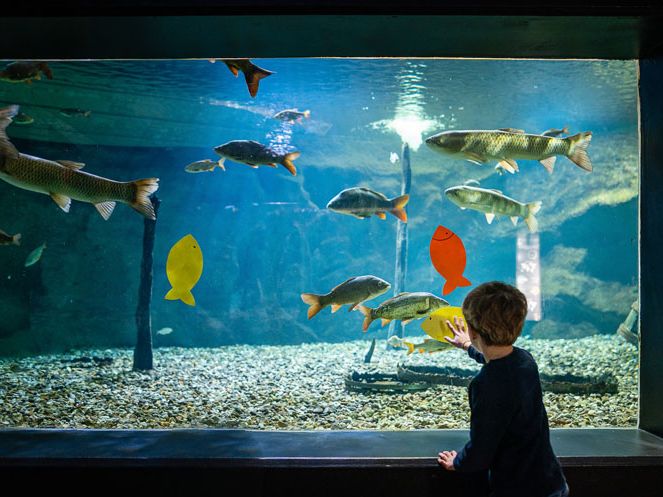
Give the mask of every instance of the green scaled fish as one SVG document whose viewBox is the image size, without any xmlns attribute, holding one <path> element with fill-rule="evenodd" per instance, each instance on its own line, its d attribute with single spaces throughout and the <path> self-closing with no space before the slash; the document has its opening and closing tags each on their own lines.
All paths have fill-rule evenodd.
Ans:
<svg viewBox="0 0 663 497">
<path fill-rule="evenodd" d="M 592 165 L 587 151 L 592 135 L 590 131 L 563 138 L 546 135 L 527 134 L 521 130 L 509 128 L 494 130 L 447 131 L 432 136 L 426 139 L 426 143 L 433 151 L 465 159 L 478 164 L 483 164 L 497 160 L 499 166 L 513 174 L 519 169 L 515 159 L 537 160 L 545 167 L 548 172 L 552 173 L 556 158 L 560 155 L 568 158 L 583 170 L 592 171 Z"/>
<path fill-rule="evenodd" d="M 380 318 L 382 326 L 384 326 L 393 320 L 401 320 L 404 325 L 415 319 L 425 318 L 437 309 L 450 305 L 447 301 L 427 292 L 403 292 L 379 304 L 378 308 L 372 308 L 362 305 L 355 306 L 357 310 L 361 311 L 365 318 L 363 324 L 363 331 L 367 331 L 368 328 L 373 321 Z"/>
<path fill-rule="evenodd" d="M 19 153 L 7 136 L 5 130 L 19 110 L 17 104 L 0 110 L 0 179 L 20 188 L 49 195 L 63 211 L 69 212 L 72 199 L 94 204 L 99 213 L 106 221 L 111 215 L 117 202 L 124 202 L 146 217 L 153 220 L 156 218 L 149 196 L 158 189 L 158 178 L 143 179 L 131 182 L 119 182 L 82 172 L 83 164 L 64 160 L 54 161 Z"/>
<path fill-rule="evenodd" d="M 523 218 L 531 232 L 538 231 L 538 223 L 534 215 L 541 209 L 541 201 L 526 203 L 522 203 L 507 196 L 497 190 L 492 190 L 466 185 L 460 185 L 446 189 L 445 194 L 450 201 L 457 205 L 462 209 L 471 209 L 484 212 L 488 223 L 491 224 L 496 215 L 504 215 L 509 217 L 516 226 L 518 218 Z"/>
</svg>

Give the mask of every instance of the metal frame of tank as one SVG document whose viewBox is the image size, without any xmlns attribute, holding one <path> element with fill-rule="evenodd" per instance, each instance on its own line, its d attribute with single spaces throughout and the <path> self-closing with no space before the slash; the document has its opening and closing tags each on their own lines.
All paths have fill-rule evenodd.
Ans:
<svg viewBox="0 0 663 497">
<path fill-rule="evenodd" d="M 353 56 L 640 59 L 641 165 L 640 200 L 640 408 L 638 429 L 552 430 L 552 440 L 576 495 L 659 495 L 663 484 L 663 293 L 663 228 L 663 16 L 663 11 L 656 0 L 644 0 L 636 4 L 609 2 L 556 0 L 545 5 L 481 1 L 447 2 L 376 0 L 325 0 L 309 3 L 303 0 L 189 0 L 147 0 L 105 2 L 36 0 L 4 6 L 0 26 L 4 41 L 0 46 L 0 59 L 164 58 Z M 59 485 L 67 489 L 86 484 L 122 489 L 130 482 L 136 490 L 163 491 L 223 488 L 225 478 L 242 478 L 243 494 L 296 495 L 433 495 L 478 492 L 482 483 L 440 471 L 434 460 L 435 450 L 458 446 L 468 436 L 465 430 L 394 432 L 264 432 L 245 430 L 187 430 L 157 431 L 0 429 L 0 475 L 32 489 L 51 490 Z"/>
</svg>

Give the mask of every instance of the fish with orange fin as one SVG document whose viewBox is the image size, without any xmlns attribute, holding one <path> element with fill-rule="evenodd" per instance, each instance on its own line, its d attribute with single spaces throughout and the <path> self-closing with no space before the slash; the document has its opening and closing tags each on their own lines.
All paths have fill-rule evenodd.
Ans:
<svg viewBox="0 0 663 497">
<path fill-rule="evenodd" d="M 244 74 L 247 86 L 251 97 L 255 97 L 258 93 L 260 80 L 275 73 L 273 72 L 259 67 L 251 62 L 250 59 L 244 58 L 246 59 L 219 59 L 223 61 L 236 78 L 240 70 Z M 214 58 L 209 61 L 214 62 Z"/>
<path fill-rule="evenodd" d="M 447 228 L 442 226 L 438 226 L 430 242 L 430 255 L 432 263 L 436 270 L 446 281 L 443 288 L 443 295 L 447 295 L 458 287 L 471 286 L 472 284 L 468 279 L 463 276 L 466 266 L 466 253 L 464 245 L 462 241 L 454 232 Z"/>
<path fill-rule="evenodd" d="M 16 61 L 8 64 L 4 69 L 0 70 L 0 80 L 8 82 L 17 83 L 23 82 L 30 83 L 34 80 L 40 80 L 42 74 L 49 80 L 53 80 L 53 74 L 47 63 L 42 61 Z"/>
<path fill-rule="evenodd" d="M 353 216 L 360 219 L 364 219 L 369 217 L 375 215 L 381 219 L 386 219 L 386 212 L 389 212 L 403 222 L 407 222 L 407 215 L 404 208 L 409 200 L 409 195 L 406 194 L 392 199 L 388 198 L 383 194 L 364 187 L 354 187 L 342 191 L 329 201 L 327 208 L 335 212 Z"/>
<path fill-rule="evenodd" d="M 107 220 L 112 214 L 117 202 L 126 203 L 147 218 L 155 220 L 156 216 L 150 197 L 158 188 L 158 178 L 150 178 L 127 182 L 121 182 L 90 174 L 82 171 L 85 164 L 67 160 L 51 160 L 20 153 L 9 140 L 5 130 L 19 110 L 18 104 L 0 109 L 0 179 L 12 185 L 23 189 L 48 195 L 65 212 L 69 212 L 72 199 L 93 204 L 102 217 Z"/>
<path fill-rule="evenodd" d="M 236 162 L 242 163 L 256 169 L 259 165 L 267 165 L 271 167 L 277 167 L 277 164 L 281 164 L 295 177 L 297 172 L 293 161 L 301 155 L 298 151 L 284 153 L 273 149 L 258 142 L 250 140 L 235 140 L 218 146 L 213 149 L 222 158 L 218 163 L 222 168 L 223 162 L 226 158 Z"/>
<path fill-rule="evenodd" d="M 444 300 L 428 292 L 403 292 L 379 304 L 378 308 L 370 308 L 359 304 L 356 308 L 365 316 L 362 329 L 365 332 L 373 321 L 377 319 L 381 319 L 381 325 L 384 326 L 393 320 L 401 320 L 402 324 L 405 325 L 415 319 L 425 318 L 438 309 L 450 304 Z"/>
<path fill-rule="evenodd" d="M 360 276 L 352 277 L 332 289 L 329 293 L 322 295 L 307 293 L 301 293 L 302 301 L 310 306 L 308 310 L 308 319 L 310 319 L 324 308 L 331 305 L 332 313 L 336 312 L 343 304 L 351 304 L 350 311 L 362 302 L 369 300 L 383 294 L 390 288 L 390 284 L 383 279 L 370 275 Z"/>
</svg>

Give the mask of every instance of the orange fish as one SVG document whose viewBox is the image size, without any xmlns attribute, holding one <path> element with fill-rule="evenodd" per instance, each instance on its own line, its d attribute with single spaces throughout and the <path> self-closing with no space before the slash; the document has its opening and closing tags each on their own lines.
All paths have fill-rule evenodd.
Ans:
<svg viewBox="0 0 663 497">
<path fill-rule="evenodd" d="M 457 286 L 472 286 L 471 282 L 463 276 L 466 265 L 466 252 L 462 241 L 454 232 L 447 228 L 442 226 L 438 226 L 430 242 L 430 256 L 433 265 L 440 275 L 446 280 L 443 290 L 443 295 L 450 294 Z"/>
</svg>

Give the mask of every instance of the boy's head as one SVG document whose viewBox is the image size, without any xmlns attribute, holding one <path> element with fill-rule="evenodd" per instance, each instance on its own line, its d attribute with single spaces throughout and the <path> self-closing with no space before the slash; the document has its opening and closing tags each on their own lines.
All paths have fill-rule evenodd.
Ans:
<svg viewBox="0 0 663 497">
<path fill-rule="evenodd" d="M 512 345 L 521 333 L 527 312 L 527 301 L 525 295 L 513 286 L 497 281 L 493 281 L 479 285 L 466 296 L 462 306 L 462 310 L 467 323 L 473 330 L 481 336 L 486 345 Z"/>
</svg>

